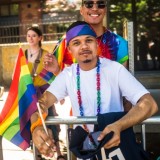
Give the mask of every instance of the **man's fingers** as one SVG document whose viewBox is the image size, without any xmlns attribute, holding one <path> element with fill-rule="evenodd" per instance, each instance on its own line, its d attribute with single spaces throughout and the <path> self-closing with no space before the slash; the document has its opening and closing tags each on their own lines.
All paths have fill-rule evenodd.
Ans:
<svg viewBox="0 0 160 160">
<path fill-rule="evenodd" d="M 100 134 L 97 140 L 100 141 L 109 133 L 112 132 L 107 129 L 104 129 Z"/>
<path fill-rule="evenodd" d="M 41 154 L 45 155 L 46 156 L 51 158 L 52 157 L 53 157 L 55 150 L 55 146 L 53 142 L 49 139 L 46 141 L 44 141 L 40 143 L 36 144 L 36 146 Z"/>
<path fill-rule="evenodd" d="M 102 131 L 97 139 L 99 141 L 100 141 L 104 138 L 106 134 L 105 135 Z"/>
<path fill-rule="evenodd" d="M 104 148 L 107 149 L 117 146 L 120 144 L 120 137 L 118 135 L 114 134 L 112 138 L 104 145 Z"/>
<path fill-rule="evenodd" d="M 49 134 L 48 136 L 43 127 L 37 127 L 33 132 L 34 136 L 32 136 L 33 138 L 34 143 L 37 148 L 41 154 L 42 154 L 49 157 L 53 157 L 55 149 L 54 150 L 55 146 L 53 138 L 52 140 L 53 136 L 52 138 L 52 133 L 49 129 L 48 132 L 49 130 Z"/>
<path fill-rule="evenodd" d="M 50 138 L 54 139 L 52 132 L 49 128 L 48 130 L 49 136 Z"/>
</svg>

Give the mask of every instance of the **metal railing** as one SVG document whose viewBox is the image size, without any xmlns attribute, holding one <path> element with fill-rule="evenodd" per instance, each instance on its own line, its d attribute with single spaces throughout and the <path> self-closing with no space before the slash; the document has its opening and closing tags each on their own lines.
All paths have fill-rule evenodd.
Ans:
<svg viewBox="0 0 160 160">
<path fill-rule="evenodd" d="M 0 44 L 15 43 L 22 42 L 26 42 L 26 34 L 27 28 L 33 25 L 34 24 L 27 24 L 29 23 L 23 24 L 18 23 L 20 24 L 8 25 L 0 25 Z M 71 21 L 69 22 L 56 24 L 55 21 L 53 24 L 53 22 L 49 24 L 50 23 L 39 23 L 37 24 L 41 30 L 43 34 L 43 41 L 51 41 L 60 39 L 64 34 L 66 31 L 66 25 L 70 25 L 73 21 Z"/>
<path fill-rule="evenodd" d="M 63 117 L 63 118 L 58 116 L 52 117 L 54 116 L 49 116 L 46 120 L 45 122 L 47 126 L 48 125 L 63 124 L 64 124 L 68 126 L 72 124 L 97 124 L 97 117 L 95 116 L 87 117 L 89 116 L 85 117 L 86 116 L 82 117 L 73 117 L 75 116 Z M 145 135 L 146 133 L 145 126 L 149 124 L 158 124 L 156 125 L 160 124 L 160 116 L 155 116 L 151 117 L 142 122 L 141 125 L 142 142 L 144 150 L 146 150 L 146 135 Z M 66 138 L 67 156 L 67 160 L 71 160 L 71 154 L 69 150 L 68 134 Z M 36 156 L 35 152 L 34 153 L 34 160 L 36 160 Z M 34 150 L 35 151 L 35 147 L 33 147 L 33 152 Z"/>
</svg>

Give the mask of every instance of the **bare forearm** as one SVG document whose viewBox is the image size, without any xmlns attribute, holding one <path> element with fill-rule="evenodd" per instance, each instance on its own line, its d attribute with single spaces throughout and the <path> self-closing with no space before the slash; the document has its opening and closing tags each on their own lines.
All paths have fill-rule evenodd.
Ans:
<svg viewBox="0 0 160 160">
<path fill-rule="evenodd" d="M 47 91 L 46 91 L 39 100 L 39 104 L 42 111 L 45 110 L 43 111 L 48 110 L 48 108 L 54 104 L 57 100 L 55 96 L 51 93 Z"/>
<path fill-rule="evenodd" d="M 123 117 L 118 121 L 114 123 L 118 126 L 119 126 L 121 131 L 126 129 L 139 123 L 140 123 L 146 119 L 150 117 L 155 113 L 157 112 L 158 108 L 156 103 L 153 98 L 152 98 L 150 94 L 147 94 L 143 96 L 136 105 L 137 106 L 132 107 L 132 109 Z"/>
<path fill-rule="evenodd" d="M 151 116 L 155 113 L 158 109 L 157 105 L 153 98 L 152 98 L 150 94 L 145 94 L 147 95 L 142 96 L 136 105 L 137 106 L 132 107 L 132 109 L 124 116 L 119 120 L 111 124 L 106 126 L 104 130 L 103 130 L 98 138 L 98 140 L 102 140 L 105 136 L 107 134 L 111 132 L 112 130 L 114 133 L 114 134 L 111 140 L 110 140 L 103 146 L 107 149 L 114 147 L 119 145 L 121 141 L 121 137 L 120 135 L 121 131 L 122 131 L 139 123 Z"/>
<path fill-rule="evenodd" d="M 54 104 L 57 100 L 55 96 L 49 92 L 47 91 L 46 91 L 39 100 L 39 105 L 42 112 L 43 113 L 47 113 L 48 115 L 48 108 Z M 38 111 L 34 113 L 31 117 L 31 123 L 35 122 L 35 120 L 36 122 L 39 116 Z"/>
</svg>

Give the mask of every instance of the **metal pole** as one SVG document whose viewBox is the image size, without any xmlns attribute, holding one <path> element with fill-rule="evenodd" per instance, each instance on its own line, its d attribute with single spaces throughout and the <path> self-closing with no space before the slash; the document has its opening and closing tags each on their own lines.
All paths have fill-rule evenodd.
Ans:
<svg viewBox="0 0 160 160">
<path fill-rule="evenodd" d="M 134 31 L 133 22 L 128 22 L 128 28 L 127 26 L 128 30 L 127 28 L 128 32 L 128 47 L 129 61 L 129 70 L 133 76 L 135 71 L 134 70 Z"/>
<path fill-rule="evenodd" d="M 76 117 L 72 116 L 61 118 L 63 117 L 56 116 L 52 117 L 54 116 L 48 116 L 45 122 L 47 125 L 60 124 L 66 124 L 66 143 L 67 147 L 66 145 L 67 149 L 67 160 L 72 160 L 72 158 L 71 153 L 69 149 L 69 144 L 68 133 L 67 131 L 69 127 L 69 125 L 74 124 L 96 124 L 97 122 L 97 118 L 96 116 L 86 117 Z"/>
<path fill-rule="evenodd" d="M 34 144 L 35 143 L 32 144 L 33 150 L 33 159 L 36 160 L 37 160 L 37 157 L 36 148 Z"/>
<path fill-rule="evenodd" d="M 146 139 L 145 128 L 145 124 L 142 124 L 141 129 L 142 139 L 143 149 L 146 150 Z"/>
<path fill-rule="evenodd" d="M 47 125 L 58 124 L 97 124 L 97 118 L 96 116 L 92 116 L 86 117 L 88 116 L 80 117 L 74 117 L 70 116 L 64 117 L 56 116 L 52 117 L 54 116 L 48 116 L 45 122 Z M 147 119 L 140 123 L 143 124 L 160 124 L 160 116 L 153 116 Z"/>
<path fill-rule="evenodd" d="M 143 121 L 142 124 L 160 124 L 160 116 L 155 116 L 151 117 Z"/>
<path fill-rule="evenodd" d="M 58 124 L 96 124 L 97 122 L 97 117 L 95 116 L 91 116 L 77 117 L 73 116 L 63 117 L 63 118 L 59 116 L 53 116 L 55 117 L 51 116 L 48 116 L 45 122 L 47 125 Z"/>
<path fill-rule="evenodd" d="M 71 153 L 69 149 L 69 145 L 68 132 L 66 132 L 66 139 L 67 151 L 67 160 L 72 160 L 71 155 Z M 66 131 L 69 129 L 69 125 L 66 125 Z"/>
<path fill-rule="evenodd" d="M 49 118 L 48 116 L 45 122 L 45 123 L 50 125 L 55 124 L 69 124 L 67 125 L 72 124 L 97 124 L 97 117 L 95 116 L 87 117 L 83 116 L 85 117 L 71 117 L 73 116 L 65 117 L 60 117 L 58 116 L 54 117 L 50 116 Z M 152 117 L 151 117 L 147 119 L 141 123 L 142 125 L 142 139 L 143 147 L 146 151 L 146 143 L 145 128 L 145 124 L 160 124 L 160 116 L 154 116 Z M 67 144 L 67 156 L 68 160 L 71 160 L 71 157 L 68 146 L 68 141 Z M 32 153 L 35 154 L 35 151 Z M 34 145 L 33 148 L 34 150 Z M 68 136 L 67 137 L 68 139 Z M 35 158 L 35 155 L 34 156 Z"/>
</svg>

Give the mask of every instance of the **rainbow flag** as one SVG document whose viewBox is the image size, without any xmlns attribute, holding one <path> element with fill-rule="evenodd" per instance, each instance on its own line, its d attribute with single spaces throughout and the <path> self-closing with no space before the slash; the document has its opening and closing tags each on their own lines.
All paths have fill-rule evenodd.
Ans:
<svg viewBox="0 0 160 160">
<path fill-rule="evenodd" d="M 67 48 L 66 39 L 66 35 L 63 35 L 61 39 L 59 41 L 55 47 L 54 51 L 53 52 L 53 53 L 58 61 L 59 67 L 60 65 L 60 70 L 63 70 L 66 64 L 67 65 L 71 65 L 73 63 L 77 63 L 77 61 L 73 56 L 71 53 L 70 54 Z"/>
<path fill-rule="evenodd" d="M 8 95 L 7 99 L 1 113 L 0 114 L 0 135 L 4 137 L 8 140 L 22 149 L 25 150 L 30 146 L 30 140 L 31 136 L 30 131 L 30 118 L 31 114 L 35 112 L 37 109 L 37 101 L 35 89 L 33 85 L 33 82 L 26 61 L 26 59 L 21 48 L 20 49 L 13 78 Z"/>
<path fill-rule="evenodd" d="M 39 74 L 39 76 L 43 79 L 49 84 L 51 84 L 51 82 L 55 79 L 55 75 L 54 74 L 50 72 L 45 69 L 43 69 Z"/>
<path fill-rule="evenodd" d="M 63 64 L 64 55 L 66 51 L 66 38 L 65 40 L 66 35 L 63 35 L 61 39 L 59 41 L 55 47 L 55 48 L 53 52 L 58 62 L 59 66 L 61 70 L 64 68 L 64 62 Z"/>
</svg>

